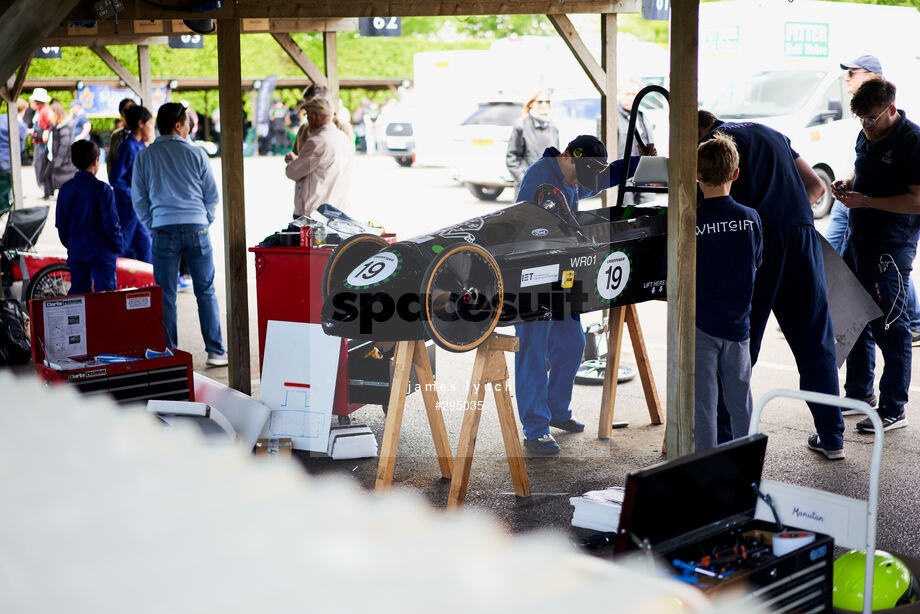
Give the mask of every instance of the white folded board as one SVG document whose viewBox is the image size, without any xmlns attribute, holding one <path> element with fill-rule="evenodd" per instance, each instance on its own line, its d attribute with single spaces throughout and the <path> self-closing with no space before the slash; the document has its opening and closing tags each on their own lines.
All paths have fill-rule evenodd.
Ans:
<svg viewBox="0 0 920 614">
<path fill-rule="evenodd" d="M 236 431 L 238 439 L 245 449 L 251 451 L 255 445 L 262 431 L 270 413 L 269 409 L 259 401 L 247 395 L 199 373 L 194 373 L 195 399 L 219 410 L 230 422 Z"/>
<path fill-rule="evenodd" d="M 763 492 L 771 495 L 781 521 L 786 526 L 822 533 L 833 536 L 836 545 L 846 548 L 866 549 L 868 502 L 823 491 L 790 484 L 763 479 L 759 487 Z M 758 499 L 754 518 L 772 522 L 774 518 L 772 512 L 763 500 Z"/>
<path fill-rule="evenodd" d="M 327 448 L 338 365 L 337 359 L 341 342 L 340 338 L 326 335 L 319 324 L 268 320 L 259 400 L 272 410 L 261 437 L 274 438 L 291 437 L 294 449 L 326 452 Z"/>
<path fill-rule="evenodd" d="M 365 425 L 340 425 L 331 427 L 329 436 L 327 454 L 334 460 L 376 457 L 378 451 L 376 438 L 370 428 Z"/>
</svg>

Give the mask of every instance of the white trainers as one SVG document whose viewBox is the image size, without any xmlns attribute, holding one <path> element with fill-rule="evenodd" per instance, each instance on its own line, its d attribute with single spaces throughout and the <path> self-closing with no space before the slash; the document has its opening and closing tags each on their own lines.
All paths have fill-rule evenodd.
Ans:
<svg viewBox="0 0 920 614">
<path fill-rule="evenodd" d="M 208 356 L 206 362 L 207 366 L 218 367 L 223 367 L 228 365 L 227 353 L 221 354 L 214 352 L 208 352 Z"/>
</svg>

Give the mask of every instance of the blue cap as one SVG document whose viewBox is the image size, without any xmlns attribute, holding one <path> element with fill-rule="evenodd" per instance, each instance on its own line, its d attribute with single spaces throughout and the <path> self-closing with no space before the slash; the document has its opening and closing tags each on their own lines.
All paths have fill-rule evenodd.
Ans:
<svg viewBox="0 0 920 614">
<path fill-rule="evenodd" d="M 859 68 L 878 75 L 882 75 L 883 73 L 881 64 L 877 57 L 870 55 L 863 55 L 847 63 L 841 63 L 840 65 L 841 69 L 854 69 Z"/>
</svg>

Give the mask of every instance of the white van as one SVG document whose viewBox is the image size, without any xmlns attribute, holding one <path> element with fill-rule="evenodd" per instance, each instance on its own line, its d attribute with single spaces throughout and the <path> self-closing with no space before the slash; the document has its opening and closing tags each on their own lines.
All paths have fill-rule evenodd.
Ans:
<svg viewBox="0 0 920 614">
<path fill-rule="evenodd" d="M 821 68 L 804 68 L 784 67 L 762 70 L 728 83 L 720 95 L 706 107 L 721 119 L 728 121 L 754 121 L 772 127 L 790 138 L 792 147 L 810 164 L 825 185 L 825 195 L 813 205 L 814 216 L 819 219 L 828 213 L 833 202 L 830 186 L 831 182 L 848 174 L 853 167 L 855 156 L 854 146 L 860 126 L 850 111 L 849 100 L 843 80 L 843 72 L 838 65 Z"/>
<path fill-rule="evenodd" d="M 827 214 L 833 202 L 829 187 L 831 181 L 847 176 L 853 169 L 855 141 L 862 126 L 853 118 L 840 64 L 867 53 L 880 58 L 885 74 L 898 88 L 897 105 L 913 117 L 914 100 L 920 101 L 916 77 L 920 44 L 916 35 L 920 28 L 920 14 L 915 8 L 801 0 L 792 3 L 755 0 L 735 0 L 702 3 L 700 9 L 699 99 L 702 107 L 729 121 L 752 120 L 773 127 L 790 138 L 792 146 L 815 170 L 827 188 L 824 196 L 812 207 L 816 218 Z"/>
</svg>

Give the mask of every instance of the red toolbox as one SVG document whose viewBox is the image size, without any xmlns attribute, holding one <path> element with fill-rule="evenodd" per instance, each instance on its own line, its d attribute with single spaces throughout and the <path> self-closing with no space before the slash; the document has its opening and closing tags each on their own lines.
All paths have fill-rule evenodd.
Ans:
<svg viewBox="0 0 920 614">
<path fill-rule="evenodd" d="M 249 251 L 255 253 L 259 348 L 259 372 L 262 367 L 268 320 L 310 323 L 320 324 L 320 314 L 323 303 L 320 288 L 324 268 L 334 248 L 329 247 L 273 246 L 269 247 L 252 247 Z M 347 365 L 348 355 L 346 342 L 343 338 L 340 346 L 339 361 L 333 405 L 333 413 L 337 415 L 347 415 L 362 405 L 356 404 L 349 405 L 347 388 L 348 384 Z"/>
<path fill-rule="evenodd" d="M 153 399 L 194 401 L 192 358 L 188 352 L 172 348 L 173 356 L 145 358 L 145 351 L 165 352 L 164 329 L 162 318 L 162 291 L 159 286 L 147 288 L 39 299 L 30 302 L 32 357 L 39 377 L 49 383 L 70 382 L 85 394 L 110 394 L 119 404 Z M 68 359 L 81 362 L 87 361 L 101 354 L 121 355 L 139 360 L 99 364 L 77 368 L 67 368 Z M 53 357 L 46 363 L 46 348 Z"/>
</svg>

